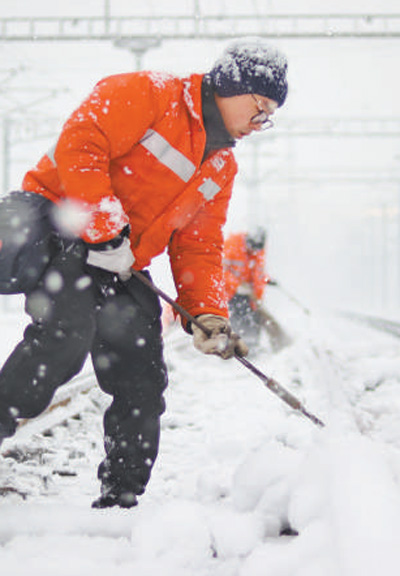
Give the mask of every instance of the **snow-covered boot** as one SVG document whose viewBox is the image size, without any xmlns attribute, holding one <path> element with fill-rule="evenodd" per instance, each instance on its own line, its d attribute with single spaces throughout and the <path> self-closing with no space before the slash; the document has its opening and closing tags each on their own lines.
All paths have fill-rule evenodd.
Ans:
<svg viewBox="0 0 400 576">
<path fill-rule="evenodd" d="M 130 508 L 136 506 L 138 503 L 137 496 L 132 492 L 128 491 L 114 492 L 111 488 L 103 491 L 102 492 L 101 496 L 92 503 L 92 508 L 101 509 L 116 506 L 123 508 Z"/>
</svg>

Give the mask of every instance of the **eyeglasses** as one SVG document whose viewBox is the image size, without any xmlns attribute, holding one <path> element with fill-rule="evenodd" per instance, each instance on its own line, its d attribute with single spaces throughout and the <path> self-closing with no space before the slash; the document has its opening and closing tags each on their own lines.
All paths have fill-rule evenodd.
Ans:
<svg viewBox="0 0 400 576">
<path fill-rule="evenodd" d="M 260 130 L 264 131 L 273 127 L 274 123 L 269 117 L 267 113 L 263 108 L 261 103 L 252 93 L 251 95 L 256 103 L 259 110 L 259 113 L 251 117 L 250 121 L 252 124 L 256 124 L 260 125 Z"/>
</svg>

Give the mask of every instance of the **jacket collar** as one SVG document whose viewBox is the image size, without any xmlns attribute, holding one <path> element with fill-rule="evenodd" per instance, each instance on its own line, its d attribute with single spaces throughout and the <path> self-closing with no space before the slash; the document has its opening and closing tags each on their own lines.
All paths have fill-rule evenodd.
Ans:
<svg viewBox="0 0 400 576">
<path fill-rule="evenodd" d="M 203 121 L 206 133 L 206 145 L 204 155 L 205 158 L 210 151 L 226 148 L 234 147 L 236 143 L 235 141 L 226 129 L 221 115 L 215 100 L 215 95 L 210 76 L 206 74 L 203 76 L 201 88 L 202 100 L 202 111 Z"/>
<path fill-rule="evenodd" d="M 203 161 L 210 152 L 216 150 L 234 147 L 237 143 L 231 136 L 226 129 L 221 115 L 215 101 L 214 91 L 209 74 L 194 74 L 184 80 L 184 98 L 190 114 L 204 127 L 206 134 L 206 144 L 203 157 Z"/>
</svg>

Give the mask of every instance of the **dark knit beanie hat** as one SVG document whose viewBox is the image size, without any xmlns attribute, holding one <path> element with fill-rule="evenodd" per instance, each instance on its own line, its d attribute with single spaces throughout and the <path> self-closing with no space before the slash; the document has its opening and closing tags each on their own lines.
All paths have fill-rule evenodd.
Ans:
<svg viewBox="0 0 400 576">
<path fill-rule="evenodd" d="M 287 73 L 287 61 L 285 56 L 275 48 L 267 44 L 260 39 L 236 41 L 227 48 L 211 69 L 210 74 L 215 91 L 219 96 L 228 97 L 251 93 L 267 97 L 277 102 L 279 107 L 284 103 L 288 92 Z"/>
</svg>

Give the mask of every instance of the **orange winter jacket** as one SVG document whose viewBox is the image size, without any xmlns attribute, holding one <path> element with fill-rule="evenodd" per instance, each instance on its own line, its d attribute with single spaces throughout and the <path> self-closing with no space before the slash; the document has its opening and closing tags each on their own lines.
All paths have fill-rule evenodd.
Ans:
<svg viewBox="0 0 400 576">
<path fill-rule="evenodd" d="M 80 234 L 86 242 L 99 243 L 112 239 L 129 223 L 131 231 L 130 240 L 137 270 L 148 266 L 153 257 L 168 249 L 179 301 L 191 314 L 212 313 L 228 316 L 224 294 L 222 263 L 223 238 L 222 233 L 237 167 L 231 148 L 211 153 L 202 163 L 206 139 L 201 106 L 201 86 L 203 75 L 196 74 L 184 79 L 161 73 L 137 72 L 108 77 L 99 82 L 89 96 L 66 122 L 57 143 L 24 178 L 22 189 L 39 193 L 60 205 L 73 201 L 85 210 L 85 224 Z"/>
<path fill-rule="evenodd" d="M 236 294 L 240 286 L 247 284 L 251 290 L 251 297 L 258 301 L 262 299 L 266 285 L 269 279 L 265 271 L 265 249 L 249 251 L 246 246 L 246 237 L 245 233 L 236 233 L 227 237 L 224 246 L 224 257 L 223 259 L 226 295 L 229 301 Z"/>
</svg>

